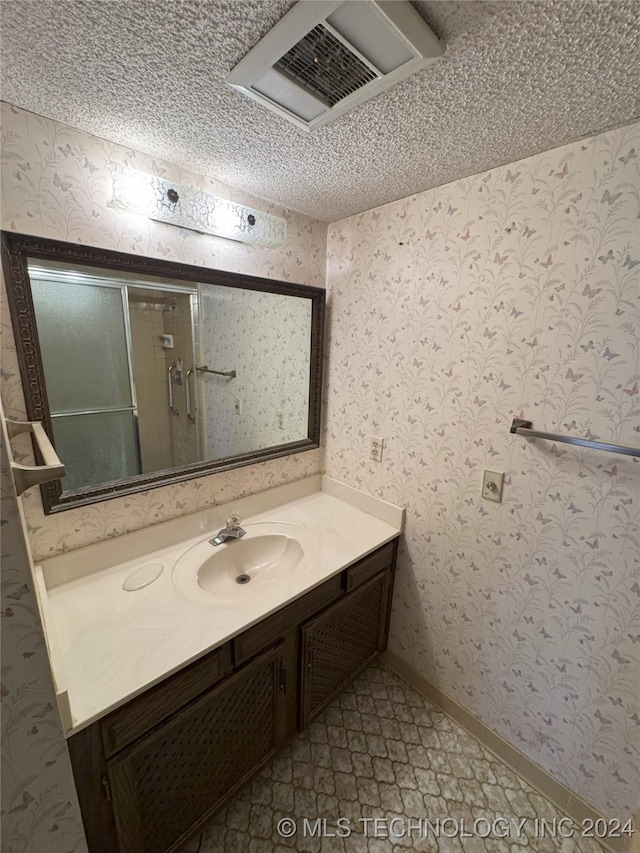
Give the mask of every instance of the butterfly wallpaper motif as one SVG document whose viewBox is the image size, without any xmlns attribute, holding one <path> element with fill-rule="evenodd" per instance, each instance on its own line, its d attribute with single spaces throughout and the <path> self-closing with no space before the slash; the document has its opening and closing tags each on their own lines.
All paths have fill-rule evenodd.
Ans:
<svg viewBox="0 0 640 853">
<path fill-rule="evenodd" d="M 2 677 L 0 687 L 2 710 L 0 731 L 2 755 L 2 849 L 8 853 L 88 853 L 65 740 L 58 712 L 47 652 L 36 600 L 15 490 L 11 478 L 4 444 L 0 466 L 2 478 L 2 565 L 1 608 Z"/>
<path fill-rule="evenodd" d="M 324 287 L 327 225 L 240 194 L 213 181 L 2 103 L 2 228 L 9 230 L 235 271 Z M 86 853 L 86 845 L 45 647 L 15 498 L 8 486 L 7 468 L 3 459 L 3 486 L 2 673 L 2 827 L 3 849 L 37 853 Z M 316 450 L 231 471 L 51 516 L 44 516 L 38 489 L 28 490 L 22 498 L 32 553 L 38 559 L 75 548 L 320 472 L 322 461 L 321 450 Z M 110 208 L 109 161 L 122 162 L 288 218 L 288 241 L 276 249 L 244 246 L 121 214 Z M 2 289 L 2 399 L 7 416 L 22 419 L 26 414 L 4 282 Z M 14 440 L 16 455 L 27 461 L 30 451 L 22 436 Z"/>
<path fill-rule="evenodd" d="M 323 287 L 325 282 L 326 224 L 240 193 L 216 181 L 114 144 L 3 103 L 2 110 L 2 225 L 4 229 L 170 260 Z M 320 472 L 323 463 L 320 449 L 193 480 L 184 483 L 49 516 L 44 516 L 38 489 L 30 489 L 23 499 L 35 559 L 40 559 L 156 523 Z M 110 207 L 111 187 L 108 162 L 115 162 L 152 173 L 287 218 L 287 243 L 275 249 L 237 243 L 154 222 L 136 214 L 123 214 Z M 2 338 L 3 373 L 2 394 L 7 416 L 22 417 L 25 412 L 12 328 L 3 285 Z M 288 400 L 281 401 L 286 418 Z"/>
<path fill-rule="evenodd" d="M 407 507 L 407 529 L 401 545 L 390 647 L 453 698 L 604 814 L 621 818 L 637 809 L 639 732 L 640 568 L 638 464 L 634 460 L 509 435 L 512 416 L 529 417 L 538 428 L 629 444 L 640 442 L 638 167 L 640 124 L 613 131 L 360 214 L 329 226 L 308 218 L 287 211 L 289 242 L 276 251 L 236 245 L 147 222 L 110 209 L 105 163 L 114 160 L 256 206 L 256 202 L 213 181 L 3 104 L 2 207 L 4 228 L 176 260 L 324 286 L 326 269 L 330 304 L 325 432 L 327 474 Z M 45 517 L 37 490 L 28 490 L 23 501 L 33 551 L 42 558 L 321 471 L 322 451 L 311 452 Z M 20 418 L 25 411 L 7 305 L 2 313 L 2 396 L 8 414 Z M 482 469 L 505 471 L 504 502 L 496 504 L 479 499 Z M 38 794 L 34 783 L 11 793 L 18 817 Z M 38 779 L 63 807 L 69 800 L 64 772 L 56 783 Z M 18 643 L 5 647 L 17 674 L 32 647 Z M 381 465 L 367 458 L 370 434 L 386 438 Z M 40 730 L 40 756 L 60 748 L 59 734 Z M 17 561 L 9 594 L 28 584 L 28 565 Z M 37 613 L 21 609 L 25 634 L 37 627 Z M 70 816 L 68 850 L 83 849 Z M 19 711 L 16 725 L 38 726 Z M 268 211 L 282 216 L 281 209 L 260 203 Z"/>
<path fill-rule="evenodd" d="M 328 242 L 328 291 L 332 306 L 326 425 L 326 474 L 406 507 L 406 532 L 401 544 L 389 647 L 442 690 L 607 817 L 628 817 L 637 810 L 640 785 L 640 460 L 510 435 L 512 417 L 527 417 L 539 429 L 640 447 L 640 230 L 638 226 L 640 124 L 590 138 L 330 224 Z M 503 501 L 498 504 L 480 498 L 483 468 L 504 473 Z M 368 458 L 368 436 L 384 436 L 384 459 L 379 465 Z"/>
<path fill-rule="evenodd" d="M 207 455 L 218 458 L 306 438 L 308 434 L 308 394 L 310 371 L 309 329 L 311 322 L 311 308 L 307 301 L 251 291 L 235 291 L 231 297 L 227 289 L 209 287 L 201 289 L 200 309 L 202 320 L 202 357 L 199 363 L 237 371 L 237 378 L 231 383 L 201 374 L 199 378 L 205 414 L 203 431 Z M 235 412 L 235 400 L 240 401 L 241 416 Z M 278 420 L 278 411 L 282 417 L 282 424 Z"/>
</svg>

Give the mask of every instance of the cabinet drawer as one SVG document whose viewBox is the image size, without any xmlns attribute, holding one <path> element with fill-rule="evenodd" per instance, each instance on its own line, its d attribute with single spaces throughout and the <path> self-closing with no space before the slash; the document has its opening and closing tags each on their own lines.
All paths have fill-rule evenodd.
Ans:
<svg viewBox="0 0 640 853">
<path fill-rule="evenodd" d="M 374 552 L 348 568 L 346 573 L 347 577 L 346 586 L 348 592 L 372 577 L 380 571 L 392 565 L 394 560 L 397 544 L 397 540 L 393 540 Z"/>
<path fill-rule="evenodd" d="M 101 730 L 105 756 L 108 757 L 129 744 L 176 711 L 198 696 L 230 672 L 232 668 L 231 644 L 227 643 L 133 700 L 123 707 L 108 715 L 101 723 Z"/>
<path fill-rule="evenodd" d="M 249 659 L 280 637 L 289 629 L 312 616 L 341 596 L 343 591 L 341 574 L 338 574 L 300 598 L 241 634 L 234 641 L 234 660 L 237 665 Z"/>
</svg>

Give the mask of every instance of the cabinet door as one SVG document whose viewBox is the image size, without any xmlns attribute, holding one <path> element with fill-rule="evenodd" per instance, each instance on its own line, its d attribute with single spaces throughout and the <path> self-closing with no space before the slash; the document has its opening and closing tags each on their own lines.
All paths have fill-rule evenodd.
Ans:
<svg viewBox="0 0 640 853">
<path fill-rule="evenodd" d="M 285 697 L 281 645 L 256 659 L 108 762 L 108 773 L 121 853 L 162 853 L 178 849 L 238 788 L 272 757 L 280 746 Z"/>
<path fill-rule="evenodd" d="M 391 571 L 381 573 L 349 594 L 302 627 L 302 657 L 300 726 L 303 730 L 316 715 L 338 694 L 348 681 L 380 652 L 384 650 L 386 643 L 386 630 Z"/>
</svg>

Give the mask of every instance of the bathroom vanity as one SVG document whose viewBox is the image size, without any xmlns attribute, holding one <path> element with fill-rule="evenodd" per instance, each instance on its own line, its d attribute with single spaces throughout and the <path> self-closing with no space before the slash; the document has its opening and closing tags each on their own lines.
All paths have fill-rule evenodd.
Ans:
<svg viewBox="0 0 640 853">
<path fill-rule="evenodd" d="M 112 566 L 116 540 L 47 561 L 41 566 L 40 592 L 61 706 L 67 707 L 68 742 L 90 853 L 166 853 L 178 849 L 332 701 L 345 685 L 386 646 L 397 545 L 403 510 L 318 475 L 182 520 L 183 541 L 170 542 L 178 527 L 174 521 L 152 528 L 155 544 L 167 542 L 166 547 L 143 553 L 150 529 L 127 535 L 119 544 L 141 553 Z M 208 543 L 230 510 L 241 513 L 246 539 L 215 548 Z M 180 618 L 180 625 L 159 642 L 157 631 L 135 633 L 131 614 L 138 611 L 139 626 L 161 623 L 163 607 Z M 148 564 L 165 568 L 153 583 L 127 593 L 121 586 L 133 573 Z M 93 633 L 70 617 L 94 603 Z M 247 559 L 251 581 L 241 586 L 233 581 Z M 104 645 L 78 649 L 92 633 Z M 276 548 L 272 571 L 264 557 L 269 548 Z M 79 568 L 90 559 L 93 571 L 84 576 Z M 195 526 L 200 532 L 185 540 Z"/>
</svg>

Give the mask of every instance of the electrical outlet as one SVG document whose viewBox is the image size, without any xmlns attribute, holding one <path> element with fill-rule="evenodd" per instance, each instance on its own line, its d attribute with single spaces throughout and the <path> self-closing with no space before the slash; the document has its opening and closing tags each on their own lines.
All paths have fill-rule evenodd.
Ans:
<svg viewBox="0 0 640 853">
<path fill-rule="evenodd" d="M 280 410 L 276 412 L 276 417 L 278 429 L 283 430 L 284 428 L 284 412 Z"/>
<path fill-rule="evenodd" d="M 484 472 L 482 486 L 482 497 L 497 502 L 501 502 L 504 474 L 497 472 L 486 470 Z"/>
<path fill-rule="evenodd" d="M 234 401 L 234 411 L 236 415 L 241 415 L 242 413 L 242 402 L 240 399 L 236 398 Z"/>
<path fill-rule="evenodd" d="M 369 452 L 370 458 L 378 462 L 382 462 L 382 455 L 383 451 L 384 439 L 380 437 L 372 436 L 370 439 L 370 450 Z"/>
</svg>

